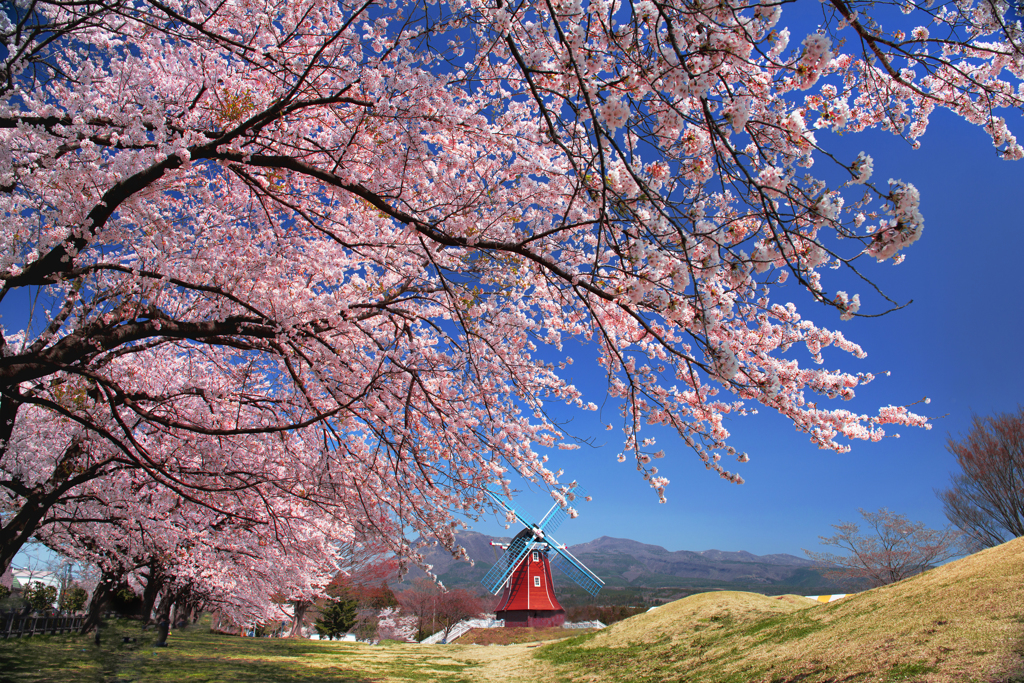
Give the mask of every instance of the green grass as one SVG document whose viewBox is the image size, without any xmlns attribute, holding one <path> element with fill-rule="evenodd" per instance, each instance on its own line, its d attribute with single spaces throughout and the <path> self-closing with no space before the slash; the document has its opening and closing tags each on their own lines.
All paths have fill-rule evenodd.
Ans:
<svg viewBox="0 0 1024 683">
<path fill-rule="evenodd" d="M 91 636 L 42 636 L 0 642 L 0 683 L 223 683 L 308 683 L 378 683 L 384 681 L 436 681 L 440 683 L 465 683 L 472 680 L 463 673 L 473 665 L 468 662 L 454 662 L 441 651 L 418 656 L 403 656 L 401 643 L 386 648 L 336 642 L 227 636 L 213 633 L 202 625 L 171 633 L 167 648 L 153 648 L 156 633 L 142 631 L 138 623 L 127 621 L 112 621 L 103 629 L 100 647 L 96 647 Z M 137 638 L 134 644 L 122 643 L 125 636 Z"/>
<path fill-rule="evenodd" d="M 826 627 L 824 623 L 810 619 L 808 615 L 803 612 L 783 617 L 771 617 L 755 623 L 749 627 L 738 629 L 738 633 L 749 635 L 757 633 L 763 633 L 758 640 L 769 641 L 777 644 L 805 637 Z"/>
<path fill-rule="evenodd" d="M 651 644 L 635 645 L 613 648 L 605 647 L 581 648 L 580 646 L 592 639 L 593 634 L 586 634 L 554 643 L 538 650 L 535 655 L 537 659 L 564 667 L 603 671 L 606 675 L 621 671 L 625 677 L 618 680 L 628 680 L 634 683 L 644 683 L 665 680 L 655 672 L 638 672 L 636 665 L 645 658 L 646 654 L 651 648 Z M 666 636 L 653 645 L 664 646 L 670 638 Z"/>
<path fill-rule="evenodd" d="M 923 662 L 910 663 L 900 664 L 893 667 L 886 673 L 885 683 L 896 683 L 902 681 L 909 681 L 922 675 L 936 671 L 936 667 Z"/>
</svg>

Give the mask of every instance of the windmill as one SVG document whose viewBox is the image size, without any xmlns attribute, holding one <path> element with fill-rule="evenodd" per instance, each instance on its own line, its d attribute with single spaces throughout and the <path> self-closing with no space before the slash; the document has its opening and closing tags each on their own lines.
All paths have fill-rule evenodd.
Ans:
<svg viewBox="0 0 1024 683">
<path fill-rule="evenodd" d="M 588 569 L 550 535 L 569 517 L 567 511 L 556 502 L 539 523 L 535 523 L 507 504 L 491 491 L 486 491 L 495 502 L 525 525 L 525 529 L 519 532 L 508 545 L 494 544 L 504 548 L 504 552 L 480 582 L 490 593 L 497 594 L 500 589 L 505 588 L 496 610 L 497 618 L 504 619 L 506 627 L 521 626 L 560 626 L 565 620 L 565 612 L 555 598 L 550 567 L 554 566 L 593 596 L 599 592 L 604 582 Z M 580 486 L 574 485 L 566 494 L 569 500 L 586 495 Z M 552 550 L 556 555 L 550 562 L 547 555 Z"/>
</svg>

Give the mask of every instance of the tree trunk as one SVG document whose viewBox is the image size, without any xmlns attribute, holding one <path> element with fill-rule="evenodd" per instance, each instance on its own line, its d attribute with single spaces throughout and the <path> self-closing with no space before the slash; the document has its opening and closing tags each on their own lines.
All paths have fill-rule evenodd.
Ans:
<svg viewBox="0 0 1024 683">
<path fill-rule="evenodd" d="M 116 573 L 109 573 L 104 571 L 99 582 L 94 590 L 88 607 L 87 614 L 82 626 L 82 633 L 86 633 L 98 627 L 102 619 L 102 615 L 119 584 L 122 574 Z"/>
<path fill-rule="evenodd" d="M 148 625 L 154 622 L 152 616 L 158 594 L 165 584 L 165 577 L 162 571 L 159 561 L 152 559 L 148 565 L 149 569 L 145 588 L 143 594 L 141 611 L 143 618 L 144 624 Z"/>
<path fill-rule="evenodd" d="M 8 570 L 16 554 L 33 535 L 39 527 L 47 512 L 58 499 L 60 494 L 46 494 L 37 487 L 32 492 L 25 496 L 16 513 L 0 529 L 0 576 Z"/>
<path fill-rule="evenodd" d="M 297 638 L 302 637 L 301 629 L 303 620 L 306 612 L 313 603 L 301 600 L 292 602 L 294 613 L 292 625 L 287 638 Z"/>
<path fill-rule="evenodd" d="M 193 624 L 198 621 L 204 601 L 202 597 L 194 591 L 190 591 L 187 601 L 183 604 L 181 612 L 181 617 L 186 623 L 186 625 Z"/>
<path fill-rule="evenodd" d="M 168 634 L 170 627 L 170 615 L 171 609 L 177 598 L 179 591 L 175 590 L 169 585 L 163 593 L 157 611 L 156 619 L 157 627 L 157 638 L 154 643 L 154 647 L 165 647 Z"/>
</svg>

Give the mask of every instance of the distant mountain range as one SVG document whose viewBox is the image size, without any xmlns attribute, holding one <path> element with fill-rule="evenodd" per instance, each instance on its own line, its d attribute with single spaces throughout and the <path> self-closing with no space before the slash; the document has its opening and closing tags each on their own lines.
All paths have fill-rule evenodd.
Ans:
<svg viewBox="0 0 1024 683">
<path fill-rule="evenodd" d="M 660 546 L 604 536 L 587 543 L 569 546 L 569 551 L 603 580 L 607 590 L 643 595 L 652 598 L 716 589 L 745 590 L 769 594 L 846 592 L 838 586 L 822 577 L 810 560 L 787 554 L 755 555 L 746 551 L 730 552 L 717 550 L 693 551 L 669 551 Z M 426 561 L 433 566 L 434 573 L 449 587 L 477 588 L 482 577 L 501 554 L 501 549 L 490 545 L 491 540 L 508 543 L 509 538 L 493 538 L 471 531 L 462 531 L 458 539 L 475 564 L 457 560 L 441 549 L 433 549 L 426 553 Z M 560 593 L 576 593 L 571 582 L 556 575 Z"/>
</svg>

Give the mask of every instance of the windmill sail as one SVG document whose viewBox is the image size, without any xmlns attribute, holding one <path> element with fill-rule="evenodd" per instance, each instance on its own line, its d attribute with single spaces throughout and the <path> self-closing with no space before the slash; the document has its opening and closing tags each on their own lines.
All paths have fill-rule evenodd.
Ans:
<svg viewBox="0 0 1024 683">
<path fill-rule="evenodd" d="M 556 503 L 547 513 L 538 525 L 545 535 L 556 532 L 569 515 L 566 508 Z M 586 495 L 585 489 L 577 484 L 568 490 L 566 498 L 570 501 Z"/>
<path fill-rule="evenodd" d="M 596 596 L 605 583 L 565 549 L 551 543 L 551 547 L 557 554 L 552 560 L 550 564 L 575 582 L 591 595 Z"/>
<path fill-rule="evenodd" d="M 522 524 L 528 528 L 535 528 L 539 525 L 536 524 L 529 518 L 506 503 L 499 497 L 490 490 L 485 490 L 488 495 L 494 500 L 504 509 L 515 516 Z"/>
<path fill-rule="evenodd" d="M 545 534 L 552 533 L 558 529 L 568 516 L 567 512 L 556 503 L 542 519 L 538 526 Z"/>
<path fill-rule="evenodd" d="M 529 530 L 525 530 L 516 536 L 502 555 L 481 580 L 482 585 L 492 594 L 496 594 L 501 587 L 526 555 L 533 542 L 533 535 Z"/>
</svg>

